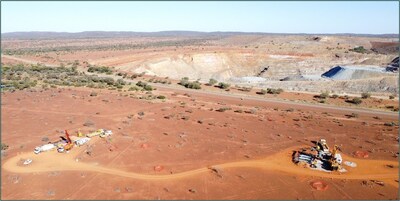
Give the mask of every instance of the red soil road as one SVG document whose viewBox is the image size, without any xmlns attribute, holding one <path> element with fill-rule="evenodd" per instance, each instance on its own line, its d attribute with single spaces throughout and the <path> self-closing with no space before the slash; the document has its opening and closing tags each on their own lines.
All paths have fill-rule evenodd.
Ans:
<svg viewBox="0 0 400 201">
<path fill-rule="evenodd" d="M 70 89 L 53 89 L 41 92 L 20 91 L 2 94 L 2 142 L 11 145 L 2 159 L 2 199 L 184 199 L 388 199 L 398 198 L 397 184 L 398 176 L 393 174 L 398 170 L 397 159 L 393 156 L 398 150 L 398 127 L 386 127 L 382 123 L 397 120 L 395 116 L 378 114 L 382 119 L 373 119 L 374 114 L 360 112 L 358 118 L 352 119 L 345 117 L 348 111 L 334 110 L 282 103 L 251 100 L 174 90 L 162 89 L 152 93 L 167 95 L 167 101 L 130 98 L 129 92 L 120 92 L 105 90 L 96 90 L 99 96 L 89 97 L 91 89 L 72 88 Z M 310 141 L 325 137 L 330 144 L 340 144 L 346 159 L 356 162 L 359 166 L 342 175 L 324 173 L 301 168 L 291 163 L 290 156 L 291 147 L 313 145 Z M 111 143 L 117 147 L 114 151 L 109 151 L 109 144 L 102 140 L 93 143 L 91 156 L 85 154 L 86 147 L 74 148 L 69 154 L 47 153 L 33 156 L 33 163 L 26 167 L 13 168 L 14 171 L 23 169 L 44 170 L 26 173 L 9 171 L 9 164 L 15 164 L 16 160 L 31 157 L 33 148 L 43 143 L 41 139 L 46 136 L 55 141 L 64 129 L 68 129 L 71 135 L 80 128 L 85 133 L 98 128 L 110 129 L 114 131 Z M 317 192 L 308 184 L 316 178 L 324 180 L 329 186 L 328 190 Z M 370 187 L 362 186 L 360 181 L 370 179 L 384 180 L 385 186 L 374 185 Z M 369 159 L 354 159 L 350 157 L 357 150 L 369 151 Z M 220 166 L 222 177 L 214 174 L 206 167 Z M 90 128 L 81 125 L 89 119 L 96 124 Z M 154 180 L 133 179 L 131 175 L 150 177 Z M 220 107 L 229 107 L 233 109 L 223 112 L 215 112 Z M 183 174 L 179 179 L 156 179 Z M 159 164 L 165 169 L 157 173 L 153 168 Z M 147 96 L 138 91 L 131 96 Z M 42 169 L 46 164 L 53 168 L 49 173 L 47 168 Z M 150 145 L 146 149 L 140 148 L 143 143 Z M 190 170 L 198 173 L 185 176 Z M 287 108 L 293 108 L 293 112 L 286 112 Z M 143 116 L 137 114 L 141 111 L 145 112 Z M 233 112 L 240 109 L 243 113 Z"/>
<path fill-rule="evenodd" d="M 344 160 L 349 160 L 358 164 L 358 168 L 343 174 L 319 172 L 313 171 L 299 167 L 295 167 L 291 162 L 291 151 L 297 148 L 292 148 L 285 150 L 281 153 L 276 154 L 260 160 L 249 160 L 212 165 L 219 168 L 259 168 L 273 171 L 284 172 L 292 174 L 315 176 L 342 179 L 352 179 L 389 180 L 391 185 L 398 187 L 398 183 L 393 182 L 391 179 L 398 179 L 398 163 L 392 161 L 378 160 L 364 160 L 352 158 L 347 156 L 343 156 Z M 75 153 L 70 154 L 66 156 L 61 156 L 56 152 L 45 153 L 38 155 L 31 152 L 20 154 L 6 161 L 3 165 L 4 170 L 17 173 L 32 173 L 39 172 L 62 171 L 90 171 L 143 180 L 171 180 L 194 176 L 194 175 L 209 172 L 209 167 L 204 167 L 179 173 L 158 175 L 149 175 L 123 171 L 99 166 L 91 164 L 81 163 L 74 160 L 80 150 L 74 150 Z M 18 165 L 21 158 L 31 158 L 36 162 L 29 166 L 22 166 Z M 389 169 L 382 164 L 393 165 L 394 168 Z"/>
</svg>

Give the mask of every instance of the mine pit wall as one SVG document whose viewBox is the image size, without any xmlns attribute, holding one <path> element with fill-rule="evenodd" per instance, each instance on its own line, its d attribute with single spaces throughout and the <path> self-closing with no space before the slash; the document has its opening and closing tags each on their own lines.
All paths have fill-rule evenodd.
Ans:
<svg viewBox="0 0 400 201">
<path fill-rule="evenodd" d="M 355 94 L 359 94 L 363 92 L 368 92 L 373 95 L 382 96 L 386 96 L 390 94 L 397 94 L 399 89 L 398 83 L 399 77 L 397 73 L 397 76 L 387 77 L 374 78 L 361 80 L 339 80 L 335 81 L 331 80 L 311 81 L 269 81 L 261 83 L 250 84 L 262 88 L 281 88 L 288 91 L 303 91 L 314 92 L 319 93 L 323 91 L 328 91 L 332 93 L 336 93 L 340 94 L 345 93 Z M 249 83 L 235 83 L 239 85 L 250 86 Z"/>
</svg>

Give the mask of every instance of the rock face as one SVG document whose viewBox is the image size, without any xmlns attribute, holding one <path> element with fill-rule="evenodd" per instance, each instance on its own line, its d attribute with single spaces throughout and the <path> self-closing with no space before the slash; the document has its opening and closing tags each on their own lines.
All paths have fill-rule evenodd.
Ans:
<svg viewBox="0 0 400 201">
<path fill-rule="evenodd" d="M 399 57 L 396 57 L 396 58 L 392 60 L 390 64 L 386 67 L 386 71 L 394 72 L 398 72 L 399 68 Z"/>
<path fill-rule="evenodd" d="M 328 71 L 322 74 L 322 77 L 329 78 L 335 80 L 345 80 L 362 79 L 366 79 L 375 77 L 379 77 L 386 76 L 387 74 L 382 68 L 378 67 L 370 67 L 350 66 L 338 66 L 334 67 Z"/>
</svg>

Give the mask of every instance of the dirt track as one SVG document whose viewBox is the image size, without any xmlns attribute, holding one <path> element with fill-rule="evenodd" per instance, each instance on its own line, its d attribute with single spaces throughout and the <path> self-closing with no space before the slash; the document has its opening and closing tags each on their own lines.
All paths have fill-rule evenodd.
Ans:
<svg viewBox="0 0 400 201">
<path fill-rule="evenodd" d="M 141 174 L 110 168 L 75 161 L 74 157 L 80 152 L 74 149 L 74 153 L 60 157 L 60 154 L 54 151 L 37 155 L 33 153 L 24 153 L 11 158 L 3 164 L 3 168 L 9 172 L 23 173 L 46 172 L 55 171 L 89 171 L 143 180 L 170 180 L 188 177 L 210 171 L 209 167 L 205 167 L 178 173 L 167 175 L 155 175 Z M 378 179 L 391 181 L 398 178 L 398 163 L 392 161 L 378 160 L 361 160 L 344 156 L 344 159 L 356 162 L 358 166 L 354 169 L 346 167 L 350 171 L 342 174 L 318 172 L 308 169 L 297 167 L 290 163 L 290 153 L 296 148 L 290 148 L 279 153 L 260 160 L 249 160 L 219 164 L 213 166 L 221 168 L 258 168 L 294 174 L 302 175 L 317 176 L 326 178 L 345 179 L 354 179 L 358 180 L 363 179 Z M 17 165 L 21 159 L 31 158 L 34 162 L 28 166 Z M 391 165 L 397 168 L 388 169 L 382 164 Z M 398 183 L 394 182 L 388 183 L 398 188 Z"/>
</svg>

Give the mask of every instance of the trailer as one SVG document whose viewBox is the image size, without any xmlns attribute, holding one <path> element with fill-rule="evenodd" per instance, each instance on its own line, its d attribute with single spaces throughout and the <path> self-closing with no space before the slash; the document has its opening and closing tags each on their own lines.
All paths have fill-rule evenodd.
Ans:
<svg viewBox="0 0 400 201">
<path fill-rule="evenodd" d="M 57 147 L 53 144 L 45 144 L 47 145 L 43 145 L 35 148 L 34 151 L 35 154 L 39 154 L 39 153 L 52 150 L 56 148 Z"/>
</svg>

